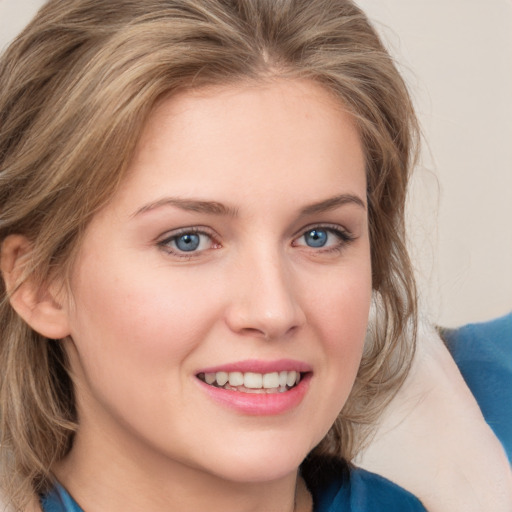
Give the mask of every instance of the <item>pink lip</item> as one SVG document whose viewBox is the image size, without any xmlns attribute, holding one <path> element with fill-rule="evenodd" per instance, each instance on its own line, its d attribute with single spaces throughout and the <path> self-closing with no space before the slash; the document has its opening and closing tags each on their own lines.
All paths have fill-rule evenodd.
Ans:
<svg viewBox="0 0 512 512">
<path fill-rule="evenodd" d="M 209 397 L 221 405 L 234 410 L 242 414 L 262 416 L 278 415 L 290 411 L 298 406 L 304 398 L 308 390 L 312 376 L 312 367 L 306 363 L 286 359 L 274 361 L 248 360 L 202 369 L 199 373 L 233 372 L 237 371 L 242 372 L 269 373 L 283 371 L 297 371 L 303 373 L 298 385 L 284 392 L 279 393 L 248 393 L 241 391 L 230 390 L 209 385 L 197 378 L 196 381 Z"/>
<path fill-rule="evenodd" d="M 197 374 L 202 373 L 233 372 L 243 372 L 268 373 L 284 371 L 295 371 L 303 373 L 310 372 L 312 371 L 312 367 L 304 362 L 288 359 L 281 359 L 273 361 L 255 360 L 246 360 L 205 368 L 198 371 Z"/>
<path fill-rule="evenodd" d="M 247 393 L 219 388 L 209 385 L 197 378 L 197 382 L 206 393 L 214 400 L 220 404 L 243 414 L 252 415 L 266 416 L 282 414 L 291 410 L 298 406 L 302 401 L 307 392 L 312 375 L 308 373 L 302 379 L 297 386 L 287 391 L 280 393 L 263 394 Z"/>
</svg>

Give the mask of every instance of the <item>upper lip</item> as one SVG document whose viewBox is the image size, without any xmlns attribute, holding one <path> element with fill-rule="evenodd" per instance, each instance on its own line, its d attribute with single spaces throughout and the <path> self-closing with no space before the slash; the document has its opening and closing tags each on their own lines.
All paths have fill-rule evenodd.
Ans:
<svg viewBox="0 0 512 512">
<path fill-rule="evenodd" d="M 250 372 L 262 374 L 285 371 L 296 371 L 301 373 L 310 372 L 312 371 L 312 366 L 304 362 L 290 359 L 282 359 L 270 361 L 266 360 L 260 360 L 250 359 L 218 365 L 201 369 L 197 374 L 203 373 L 232 372 L 239 372 L 243 373 Z"/>
</svg>

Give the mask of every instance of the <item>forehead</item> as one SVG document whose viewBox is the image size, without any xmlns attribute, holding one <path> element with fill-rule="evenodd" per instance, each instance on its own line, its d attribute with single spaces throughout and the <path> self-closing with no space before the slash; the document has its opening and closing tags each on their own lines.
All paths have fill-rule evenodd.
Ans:
<svg viewBox="0 0 512 512">
<path fill-rule="evenodd" d="M 152 194 L 158 196 L 164 183 L 176 189 L 179 194 L 221 193 L 224 189 L 241 193 L 249 189 L 261 192 L 279 189 L 288 190 L 292 184 L 297 193 L 302 190 L 323 195 L 334 187 L 343 192 L 363 193 L 366 187 L 365 165 L 360 136 L 353 117 L 333 95 L 317 84 L 308 81 L 288 80 L 277 80 L 266 83 L 254 83 L 212 87 L 184 92 L 161 100 L 150 115 L 142 133 L 129 169 L 127 183 L 133 190 L 152 189 Z"/>
</svg>

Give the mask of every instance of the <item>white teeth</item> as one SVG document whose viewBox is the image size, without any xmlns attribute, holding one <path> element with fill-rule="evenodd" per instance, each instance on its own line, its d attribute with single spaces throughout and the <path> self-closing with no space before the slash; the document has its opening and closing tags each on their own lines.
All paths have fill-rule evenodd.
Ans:
<svg viewBox="0 0 512 512">
<path fill-rule="evenodd" d="M 273 372 L 264 374 L 253 372 L 225 372 L 222 371 L 214 373 L 204 373 L 203 378 L 206 383 L 210 385 L 214 385 L 228 389 L 232 389 L 245 388 L 245 392 L 283 392 L 299 383 L 301 378 L 300 372 L 294 371 L 289 371 Z"/>
<path fill-rule="evenodd" d="M 287 385 L 290 387 L 294 385 L 296 380 L 297 374 L 297 372 L 293 371 L 289 372 L 288 371 L 287 381 Z"/>
<path fill-rule="evenodd" d="M 263 376 L 264 375 L 256 373 L 249 372 L 245 373 L 243 379 L 243 383 L 244 387 L 251 389 L 261 389 L 263 384 Z"/>
<path fill-rule="evenodd" d="M 263 386 L 265 389 L 278 388 L 280 384 L 279 375 L 279 373 L 275 372 L 274 373 L 264 374 L 262 379 L 263 383 Z"/>
<path fill-rule="evenodd" d="M 206 373 L 205 376 L 205 381 L 206 383 L 211 385 L 212 384 L 216 381 L 216 374 L 214 373 Z"/>
<path fill-rule="evenodd" d="M 245 375 L 240 372 L 230 372 L 229 375 L 229 385 L 235 387 L 239 386 L 244 385 L 244 376 Z"/>
<path fill-rule="evenodd" d="M 216 375 L 216 380 L 218 385 L 220 386 L 224 386 L 228 381 L 229 377 L 227 372 L 217 372 Z"/>
</svg>

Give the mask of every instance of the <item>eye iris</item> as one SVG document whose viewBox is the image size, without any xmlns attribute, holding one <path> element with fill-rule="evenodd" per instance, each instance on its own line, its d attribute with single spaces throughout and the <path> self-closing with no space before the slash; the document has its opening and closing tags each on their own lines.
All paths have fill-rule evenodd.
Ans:
<svg viewBox="0 0 512 512">
<path fill-rule="evenodd" d="M 189 234 L 185 234 L 178 237 L 175 242 L 178 249 L 182 251 L 193 251 L 197 249 L 200 243 L 200 237 L 196 234 L 191 233 Z"/>
<path fill-rule="evenodd" d="M 307 245 L 311 247 L 323 247 L 327 242 L 327 238 L 328 236 L 326 231 L 324 230 L 313 229 L 304 235 L 305 239 Z"/>
</svg>

